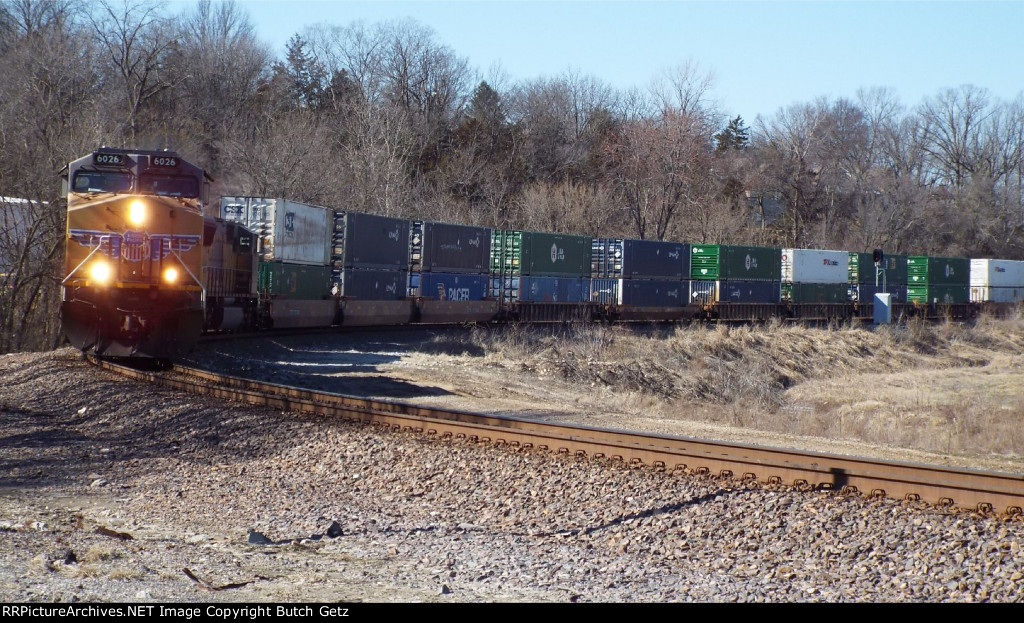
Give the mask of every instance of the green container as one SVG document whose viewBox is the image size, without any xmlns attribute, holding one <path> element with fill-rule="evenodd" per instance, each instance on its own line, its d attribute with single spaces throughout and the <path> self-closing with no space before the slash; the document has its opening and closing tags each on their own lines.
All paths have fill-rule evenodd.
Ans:
<svg viewBox="0 0 1024 623">
<path fill-rule="evenodd" d="M 872 253 L 850 252 L 850 262 L 849 267 L 850 283 L 863 284 L 876 284 L 876 270 Z M 886 285 L 902 285 L 907 283 L 908 258 L 904 255 L 885 255 L 883 261 L 883 268 L 885 272 L 885 279 Z M 882 281 L 879 277 L 879 286 Z"/>
<path fill-rule="evenodd" d="M 261 294 L 296 300 L 320 300 L 329 295 L 331 286 L 331 270 L 329 266 L 323 266 L 290 264 L 279 262 L 260 262 L 258 268 L 258 289 Z"/>
<path fill-rule="evenodd" d="M 691 265 L 690 275 L 691 279 L 710 280 L 718 280 L 720 269 L 720 246 L 715 244 L 705 245 L 691 244 Z"/>
<path fill-rule="evenodd" d="M 725 245 L 706 245 L 692 244 L 691 249 L 691 268 L 690 275 L 692 279 L 711 280 L 781 281 L 781 249 L 777 248 Z"/>
<path fill-rule="evenodd" d="M 929 285 L 970 286 L 970 258 L 929 257 Z"/>
<path fill-rule="evenodd" d="M 783 283 L 781 287 L 782 300 L 794 303 L 846 303 L 849 299 L 849 286 L 845 283 L 838 284 L 802 283 Z"/>
<path fill-rule="evenodd" d="M 492 274 L 503 275 L 528 275 L 566 277 L 589 277 L 591 273 L 592 244 L 593 238 L 586 236 L 510 230 L 492 230 L 491 259 L 490 264 Z"/>
<path fill-rule="evenodd" d="M 940 284 L 936 285 L 907 285 L 907 298 L 909 303 L 930 304 L 953 304 L 968 303 L 970 299 L 970 285 L 957 285 Z"/>
<path fill-rule="evenodd" d="M 970 260 L 966 258 L 934 257 L 928 256 L 908 256 L 907 261 L 908 285 L 939 285 L 970 286 Z"/>
</svg>

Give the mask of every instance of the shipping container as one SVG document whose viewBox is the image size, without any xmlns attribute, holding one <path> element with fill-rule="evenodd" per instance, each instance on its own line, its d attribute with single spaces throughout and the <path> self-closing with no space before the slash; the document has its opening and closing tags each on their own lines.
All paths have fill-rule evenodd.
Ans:
<svg viewBox="0 0 1024 623">
<path fill-rule="evenodd" d="M 619 286 L 619 304 L 634 307 L 673 307 L 686 305 L 689 301 L 689 281 L 624 279 Z"/>
<path fill-rule="evenodd" d="M 549 302 L 566 303 L 585 302 L 590 300 L 590 279 L 577 277 L 552 277 L 531 275 L 520 277 L 519 300 L 529 302 Z"/>
<path fill-rule="evenodd" d="M 789 248 L 781 250 L 781 278 L 783 282 L 813 284 L 842 284 L 845 298 L 845 286 L 848 282 L 849 276 L 849 253 L 845 251 L 837 251 L 810 249 L 798 249 Z"/>
<path fill-rule="evenodd" d="M 713 280 L 768 281 L 781 281 L 781 250 L 777 248 L 724 245 L 713 245 L 692 244 L 690 256 L 690 274 L 692 279 Z"/>
<path fill-rule="evenodd" d="M 690 302 L 707 305 L 718 302 L 723 303 L 778 303 L 780 299 L 780 282 L 735 280 L 729 281 L 722 280 L 718 281 L 692 280 L 690 284 Z"/>
<path fill-rule="evenodd" d="M 971 287 L 1024 288 L 1024 261 L 1001 260 L 995 259 L 970 259 L 970 283 Z"/>
<path fill-rule="evenodd" d="M 797 304 L 812 303 L 844 303 L 849 301 L 848 283 L 789 283 L 783 282 L 781 286 L 781 300 Z"/>
<path fill-rule="evenodd" d="M 718 301 L 723 302 L 766 303 L 777 303 L 780 299 L 780 282 L 731 280 L 731 281 L 718 281 Z"/>
<path fill-rule="evenodd" d="M 414 222 L 412 225 L 410 262 L 414 271 L 458 273 L 487 273 L 489 268 L 491 237 L 491 228 L 433 222 Z"/>
<path fill-rule="evenodd" d="M 909 303 L 930 304 L 957 304 L 970 302 L 970 285 L 953 285 L 941 284 L 931 285 L 907 284 L 907 298 Z"/>
<path fill-rule="evenodd" d="M 590 281 L 590 301 L 596 303 L 608 305 L 616 305 L 620 303 L 619 294 L 619 287 L 622 280 L 615 278 L 592 278 Z"/>
<path fill-rule="evenodd" d="M 689 244 L 677 242 L 625 239 L 594 239 L 592 247 L 592 276 L 600 278 L 656 279 L 682 279 L 689 275 Z"/>
<path fill-rule="evenodd" d="M 521 276 L 491 276 L 488 294 L 489 298 L 498 298 L 508 301 L 541 302 L 585 302 L 590 301 L 590 278 L 567 277 Z"/>
<path fill-rule="evenodd" d="M 339 295 L 346 298 L 368 301 L 385 301 L 402 299 L 406 295 L 409 277 L 408 271 L 360 268 L 347 268 L 342 271 L 339 287 Z"/>
<path fill-rule="evenodd" d="M 1024 287 L 1002 287 L 980 286 L 971 286 L 970 291 L 970 302 L 1018 303 L 1024 302 Z"/>
<path fill-rule="evenodd" d="M 258 236 L 257 250 L 261 260 L 324 266 L 329 264 L 331 257 L 330 233 L 332 228 L 332 211 L 324 207 L 306 204 L 278 198 L 254 197 L 221 197 L 221 218 L 241 224 Z"/>
<path fill-rule="evenodd" d="M 943 285 L 970 286 L 970 260 L 966 258 L 955 258 L 924 256 L 908 256 L 907 261 L 908 269 L 908 285 Z"/>
<path fill-rule="evenodd" d="M 395 270 L 409 270 L 409 238 L 411 224 L 409 220 L 354 212 L 335 211 L 332 258 L 335 274 L 340 275 L 342 269 L 353 268 Z"/>
<path fill-rule="evenodd" d="M 491 256 L 490 268 L 493 275 L 528 275 L 570 277 L 590 277 L 591 271 L 592 237 L 583 236 L 512 230 L 502 230 L 494 229 L 492 233 Z"/>
<path fill-rule="evenodd" d="M 478 301 L 487 298 L 489 281 L 489 275 L 432 272 L 428 273 L 411 273 L 410 278 L 410 295 L 438 300 L 461 301 Z"/>
<path fill-rule="evenodd" d="M 331 274 L 329 266 L 316 266 L 278 262 L 260 262 L 258 268 L 257 289 L 264 296 L 281 297 L 296 300 L 318 300 L 331 295 Z"/>
<path fill-rule="evenodd" d="M 907 303 L 907 286 L 903 284 L 895 284 L 887 283 L 885 289 L 872 283 L 862 283 L 860 284 L 852 284 L 849 291 L 850 295 L 850 300 L 865 303 L 873 303 L 875 294 L 882 292 L 886 292 L 890 294 L 892 303 Z"/>
<path fill-rule="evenodd" d="M 849 252 L 849 282 L 855 284 L 867 284 L 874 285 L 876 281 L 876 269 L 872 253 L 856 252 Z M 907 284 L 907 255 L 883 255 L 883 270 L 886 284 Z M 882 284 L 882 276 L 878 275 L 878 284 Z"/>
</svg>

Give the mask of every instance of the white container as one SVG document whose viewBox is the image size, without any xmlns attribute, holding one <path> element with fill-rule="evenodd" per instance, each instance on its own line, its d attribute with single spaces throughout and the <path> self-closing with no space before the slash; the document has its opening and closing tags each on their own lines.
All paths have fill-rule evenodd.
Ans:
<svg viewBox="0 0 1024 623">
<path fill-rule="evenodd" d="M 845 251 L 838 251 L 807 249 L 782 249 L 782 282 L 803 283 L 817 283 L 830 284 L 847 283 L 849 277 L 848 273 L 849 265 L 849 253 Z"/>
<path fill-rule="evenodd" d="M 326 265 L 330 264 L 331 240 L 333 229 L 333 211 L 323 207 L 277 198 L 253 197 L 221 197 L 221 218 L 241 223 L 259 236 L 261 243 L 259 249 L 261 260 L 269 261 L 273 260 L 306 265 Z"/>
<path fill-rule="evenodd" d="M 1019 261 L 992 259 L 971 259 L 970 278 L 970 287 L 1013 288 L 1024 288 L 1024 261 Z"/>
</svg>

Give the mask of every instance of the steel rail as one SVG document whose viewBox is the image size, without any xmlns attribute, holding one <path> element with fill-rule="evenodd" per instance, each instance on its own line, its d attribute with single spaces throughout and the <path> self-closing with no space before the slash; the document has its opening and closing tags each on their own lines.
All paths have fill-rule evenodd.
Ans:
<svg viewBox="0 0 1024 623">
<path fill-rule="evenodd" d="M 141 371 L 103 361 L 101 365 L 130 377 L 156 383 L 169 388 L 289 411 L 332 416 L 402 430 L 489 443 L 530 447 L 568 454 L 611 459 L 668 470 L 680 470 L 742 480 L 828 489 L 843 493 L 923 501 L 937 506 L 1021 515 L 1024 507 L 1024 475 L 837 455 L 791 449 L 572 425 L 553 424 L 517 417 L 490 415 L 369 399 L 272 384 L 175 365 L 173 374 Z"/>
</svg>

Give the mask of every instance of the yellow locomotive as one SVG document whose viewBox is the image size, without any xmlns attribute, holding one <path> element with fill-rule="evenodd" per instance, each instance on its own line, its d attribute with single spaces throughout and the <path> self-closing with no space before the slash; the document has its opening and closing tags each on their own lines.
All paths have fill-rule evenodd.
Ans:
<svg viewBox="0 0 1024 623">
<path fill-rule="evenodd" d="M 65 277 L 63 281 L 62 327 L 71 344 L 86 352 L 113 357 L 144 356 L 169 360 L 190 350 L 203 330 L 207 291 L 202 280 L 204 223 L 203 210 L 210 180 L 203 170 L 170 151 L 102 149 L 70 163 L 67 171 L 68 199 Z"/>
</svg>

